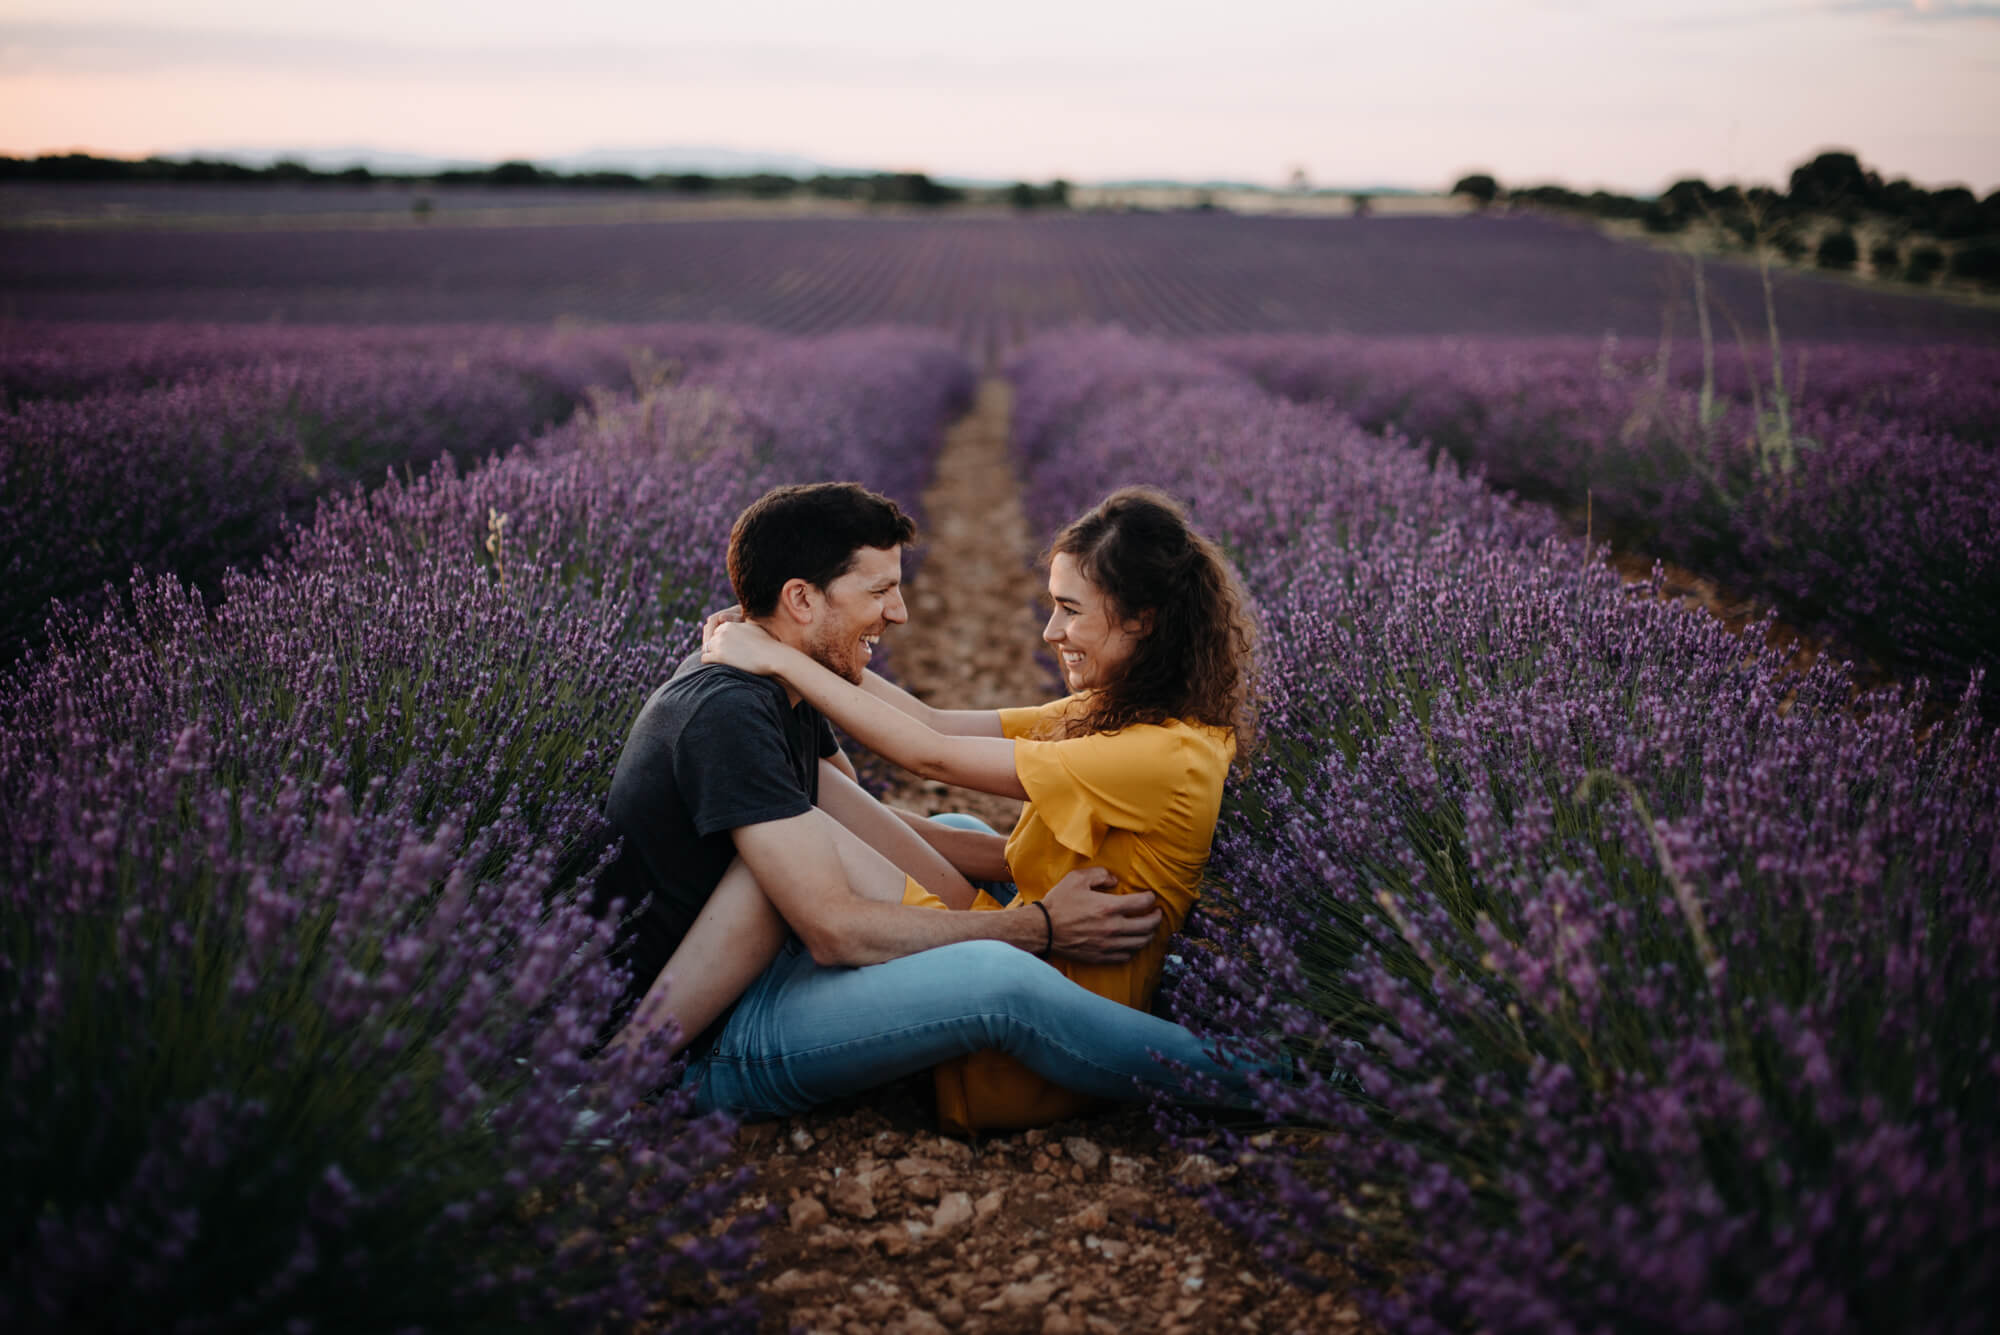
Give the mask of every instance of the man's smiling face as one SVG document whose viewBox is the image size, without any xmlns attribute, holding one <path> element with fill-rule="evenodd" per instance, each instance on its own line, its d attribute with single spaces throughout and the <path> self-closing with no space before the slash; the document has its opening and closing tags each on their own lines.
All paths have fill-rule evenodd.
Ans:
<svg viewBox="0 0 2000 1335">
<path fill-rule="evenodd" d="M 858 684 L 871 658 L 874 643 L 889 625 L 907 622 L 907 611 L 901 592 L 901 548 L 862 548 L 858 549 L 848 570 L 829 584 L 818 599 L 818 615 L 801 647 L 810 657 L 844 679 Z"/>
</svg>

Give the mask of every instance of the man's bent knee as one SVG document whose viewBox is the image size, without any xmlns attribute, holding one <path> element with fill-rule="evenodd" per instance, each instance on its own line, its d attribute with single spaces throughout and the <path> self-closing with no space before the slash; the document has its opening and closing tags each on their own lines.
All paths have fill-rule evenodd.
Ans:
<svg viewBox="0 0 2000 1335">
<path fill-rule="evenodd" d="M 1076 986 L 1047 963 L 1009 944 L 992 940 L 973 940 L 942 946 L 926 952 L 950 979 L 953 1006 L 962 1011 L 1017 1015 L 1037 1003 L 1059 995 L 1059 990 Z"/>
</svg>

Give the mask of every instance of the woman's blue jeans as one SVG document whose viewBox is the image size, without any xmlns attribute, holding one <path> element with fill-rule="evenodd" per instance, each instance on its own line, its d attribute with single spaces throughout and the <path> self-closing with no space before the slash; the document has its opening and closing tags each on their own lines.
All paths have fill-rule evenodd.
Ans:
<svg viewBox="0 0 2000 1335">
<path fill-rule="evenodd" d="M 793 1113 L 983 1049 L 1006 1052 L 1047 1079 L 1078 1092 L 1110 1099 L 1136 1099 L 1153 1090 L 1184 1098 L 1182 1078 L 1154 1054 L 1218 1082 L 1226 1103 L 1248 1107 L 1247 1068 L 1228 1068 L 1212 1058 L 1204 1042 L 1184 1027 L 1096 995 L 1023 950 L 995 941 L 964 941 L 862 968 L 821 967 L 794 936 L 741 999 L 709 1052 L 689 1065 L 682 1084 L 698 1089 L 696 1107 L 754 1118 Z"/>
</svg>

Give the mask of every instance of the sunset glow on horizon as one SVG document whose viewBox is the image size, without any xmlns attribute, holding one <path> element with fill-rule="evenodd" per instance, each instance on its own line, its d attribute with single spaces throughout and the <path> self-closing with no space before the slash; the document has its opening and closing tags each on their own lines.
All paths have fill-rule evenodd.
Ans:
<svg viewBox="0 0 2000 1335">
<path fill-rule="evenodd" d="M 995 23 L 900 0 L 831 9 L 794 0 L 669 10 L 590 0 L 552 11 L 517 0 L 362 1 L 296 18 L 241 0 L 192 0 L 167 16 L 135 0 L 14 0 L 0 26 L 0 150 L 18 156 L 75 150 L 122 156 L 214 150 L 365 148 L 487 161 L 678 144 L 799 155 L 830 165 L 1005 179 L 1232 179 L 1280 185 L 1297 169 L 1318 185 L 1444 187 L 1466 171 L 1649 193 L 1680 177 L 1771 182 L 1824 147 L 1850 148 L 1885 175 L 1988 191 L 2000 185 L 2000 4 L 1869 2 L 1440 3 L 1350 10 L 1271 0 L 1232 7 L 1022 0 Z"/>
</svg>

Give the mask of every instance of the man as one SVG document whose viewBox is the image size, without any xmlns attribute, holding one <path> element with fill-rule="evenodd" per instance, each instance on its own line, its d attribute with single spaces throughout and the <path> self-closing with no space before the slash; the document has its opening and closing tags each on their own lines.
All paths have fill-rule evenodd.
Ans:
<svg viewBox="0 0 2000 1335">
<path fill-rule="evenodd" d="M 613 1044 L 632 1044 L 670 1022 L 688 1039 L 686 1083 L 698 1087 L 698 1104 L 754 1116 L 786 1113 L 981 1049 L 1004 1050 L 1053 1081 L 1087 1093 L 1130 1098 L 1134 1080 L 1174 1088 L 1155 1051 L 1241 1089 L 1185 1029 L 1077 988 L 1036 956 L 1116 963 L 1148 942 L 1162 918 L 1150 895 L 1112 895 L 1103 869 L 1072 872 L 1030 912 L 939 912 L 903 904 L 912 881 L 960 909 L 973 901 L 969 876 L 1006 881 L 1002 838 L 894 814 L 859 789 L 826 721 L 778 680 L 700 663 L 697 655 L 652 695 L 633 726 L 615 771 L 607 811 L 625 846 L 599 892 L 628 906 L 619 944 L 634 973 L 635 1004 Z M 894 503 L 850 483 L 778 488 L 743 511 L 731 534 L 727 567 L 744 616 L 829 669 L 913 711 L 923 706 L 865 669 L 880 634 L 908 618 L 901 595 L 901 551 L 916 531 Z"/>
</svg>

